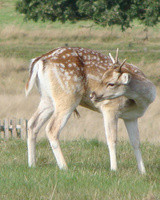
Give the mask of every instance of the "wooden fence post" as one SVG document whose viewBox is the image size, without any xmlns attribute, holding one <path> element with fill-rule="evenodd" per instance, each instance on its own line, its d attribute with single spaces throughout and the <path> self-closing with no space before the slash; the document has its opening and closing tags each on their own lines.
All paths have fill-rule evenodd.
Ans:
<svg viewBox="0 0 160 200">
<path fill-rule="evenodd" d="M 0 121 L 0 136 L 1 138 L 5 138 L 4 131 L 4 121 Z"/>
<path fill-rule="evenodd" d="M 12 121 L 12 136 L 16 138 L 17 137 L 16 124 L 16 118 L 13 118 Z"/>
<path fill-rule="evenodd" d="M 8 118 L 5 118 L 4 125 L 4 135 L 6 139 L 9 139 L 9 127 Z"/>
<path fill-rule="evenodd" d="M 23 118 L 19 120 L 16 120 L 16 118 L 11 119 L 7 118 L 3 119 L 5 120 L 0 120 L 0 138 L 10 139 L 9 138 L 11 137 L 25 139 L 27 138 L 27 120 L 23 119 Z"/>
</svg>

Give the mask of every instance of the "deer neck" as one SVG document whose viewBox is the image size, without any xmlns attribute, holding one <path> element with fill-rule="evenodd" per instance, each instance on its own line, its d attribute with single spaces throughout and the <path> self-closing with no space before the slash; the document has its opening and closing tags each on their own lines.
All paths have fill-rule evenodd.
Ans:
<svg viewBox="0 0 160 200">
<path fill-rule="evenodd" d="M 154 101 L 156 94 L 156 92 L 155 87 L 153 83 L 146 79 L 140 80 L 135 79 L 134 81 L 133 79 L 129 85 L 128 91 L 126 97 L 133 99 L 138 107 L 145 108 Z"/>
</svg>

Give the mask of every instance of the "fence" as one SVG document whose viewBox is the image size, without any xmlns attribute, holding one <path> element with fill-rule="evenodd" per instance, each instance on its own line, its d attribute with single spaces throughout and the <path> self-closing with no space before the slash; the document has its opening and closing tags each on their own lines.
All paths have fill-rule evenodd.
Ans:
<svg viewBox="0 0 160 200">
<path fill-rule="evenodd" d="M 0 120 L 0 138 L 3 138 L 8 139 L 13 137 L 16 138 L 26 139 L 27 137 L 27 120 L 23 119 L 18 119 L 18 120 L 15 118 L 11 119 L 7 118 L 3 120 Z"/>
</svg>

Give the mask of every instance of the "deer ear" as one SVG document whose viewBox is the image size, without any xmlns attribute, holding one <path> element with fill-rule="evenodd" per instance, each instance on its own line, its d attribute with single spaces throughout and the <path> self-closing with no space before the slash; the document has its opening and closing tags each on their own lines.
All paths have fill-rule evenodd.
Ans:
<svg viewBox="0 0 160 200">
<path fill-rule="evenodd" d="M 122 83 L 122 84 L 126 85 L 130 83 L 132 75 L 131 77 L 131 75 L 127 73 L 123 73 L 121 77 Z"/>
</svg>

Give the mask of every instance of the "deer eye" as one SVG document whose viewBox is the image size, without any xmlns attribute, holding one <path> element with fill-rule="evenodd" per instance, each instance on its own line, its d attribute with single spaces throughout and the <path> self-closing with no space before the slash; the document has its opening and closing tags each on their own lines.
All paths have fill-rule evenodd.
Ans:
<svg viewBox="0 0 160 200">
<path fill-rule="evenodd" d="M 112 83 L 108 83 L 108 86 L 112 87 L 116 85 Z"/>
</svg>

